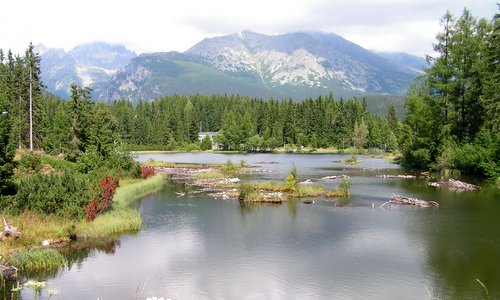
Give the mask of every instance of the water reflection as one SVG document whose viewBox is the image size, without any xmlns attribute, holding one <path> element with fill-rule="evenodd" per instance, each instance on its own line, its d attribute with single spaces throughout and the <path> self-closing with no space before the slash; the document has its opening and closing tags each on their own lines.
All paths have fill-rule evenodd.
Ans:
<svg viewBox="0 0 500 300">
<path fill-rule="evenodd" d="M 487 286 L 492 299 L 500 294 L 499 262 L 500 198 L 496 189 L 467 193 L 459 193 L 428 187 L 426 178 L 409 179 L 376 177 L 380 174 L 403 174 L 407 172 L 381 160 L 359 157 L 361 164 L 351 167 L 334 162 L 351 155 L 240 155 L 170 154 L 166 156 L 153 156 L 160 160 L 207 163 L 246 160 L 249 164 L 260 163 L 260 167 L 274 172 L 248 176 L 248 180 L 283 180 L 293 163 L 298 167 L 300 179 L 310 179 L 325 184 L 327 188 L 335 189 L 339 181 L 321 179 L 326 176 L 345 174 L 350 176 L 353 183 L 350 198 L 343 200 L 316 199 L 315 204 L 307 205 L 296 199 L 279 206 L 244 204 L 234 201 L 215 200 L 204 193 L 195 193 L 192 187 L 173 181 L 161 191 L 136 204 L 143 220 L 143 229 L 136 235 L 121 236 L 119 244 L 87 252 L 76 252 L 72 267 L 50 276 L 50 286 L 61 290 L 60 299 L 118 299 L 160 296 L 178 299 L 429 299 L 429 293 L 441 299 L 484 299 L 484 291 L 475 279 L 479 278 Z M 423 209 L 407 207 L 380 208 L 394 193 L 439 202 L 440 209 Z M 186 192 L 181 198 L 174 192 Z M 272 165 L 262 162 L 278 161 Z M 23 294 L 28 300 L 31 294 Z"/>
<path fill-rule="evenodd" d="M 500 229 L 498 218 L 500 211 L 497 206 L 490 203 L 483 203 L 483 207 L 476 202 L 492 202 L 491 199 L 478 198 L 474 199 L 476 209 L 470 209 L 462 210 L 460 206 L 445 208 L 429 215 L 419 214 L 415 216 L 416 221 L 415 227 L 408 228 L 410 232 L 414 234 L 425 243 L 427 250 L 426 263 L 429 273 L 433 274 L 432 283 L 433 295 L 441 299 L 488 299 L 487 294 L 477 279 L 485 285 L 491 298 L 494 299 L 500 295 L 500 260 L 497 255 L 500 251 L 500 244 L 498 240 L 498 233 Z"/>
</svg>

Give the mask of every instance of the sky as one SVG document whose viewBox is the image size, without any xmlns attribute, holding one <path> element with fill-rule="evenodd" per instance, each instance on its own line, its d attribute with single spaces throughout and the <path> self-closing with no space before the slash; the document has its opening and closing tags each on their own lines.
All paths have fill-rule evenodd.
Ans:
<svg viewBox="0 0 500 300">
<path fill-rule="evenodd" d="M 229 34 L 247 30 L 272 35 L 300 31 L 319 31 L 335 33 L 367 49 L 375 51 L 404 52 L 421 56 L 432 53 L 432 45 L 436 35 L 440 30 L 439 21 L 448 9 L 454 16 L 460 16 L 465 6 L 477 17 L 492 18 L 499 8 L 495 0 L 253 0 L 249 1 L 227 0 L 184 0 L 178 1 L 156 0 L 0 0 L 1 15 L 0 22 L 0 49 L 10 49 L 15 53 L 23 53 L 30 42 L 68 51 L 78 45 L 98 41 L 124 45 L 138 54 L 148 52 L 185 51 L 204 38 Z"/>
</svg>

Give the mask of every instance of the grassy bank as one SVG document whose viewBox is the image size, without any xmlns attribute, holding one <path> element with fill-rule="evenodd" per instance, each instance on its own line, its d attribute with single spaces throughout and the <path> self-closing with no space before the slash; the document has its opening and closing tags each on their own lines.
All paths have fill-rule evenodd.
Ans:
<svg viewBox="0 0 500 300">
<path fill-rule="evenodd" d="M 16 239 L 9 238 L 0 242 L 0 254 L 2 263 L 14 265 L 20 270 L 37 270 L 51 268 L 64 265 L 66 261 L 62 255 L 56 250 L 42 248 L 42 241 L 48 241 L 54 245 L 64 245 L 70 241 L 70 237 L 75 235 L 78 239 L 95 238 L 103 238 L 120 233 L 140 230 L 142 223 L 139 213 L 129 207 L 132 202 L 150 193 L 158 191 L 162 186 L 164 181 L 162 175 L 156 175 L 147 179 L 124 179 L 118 188 L 112 202 L 112 209 L 104 214 L 100 215 L 91 222 L 87 222 L 83 219 L 76 221 L 51 215 L 47 216 L 26 212 L 16 216 L 3 215 L 9 224 L 18 228 L 22 235 Z"/>
<path fill-rule="evenodd" d="M 113 209 L 118 208 L 122 208 L 127 207 L 134 201 L 148 194 L 153 193 L 161 189 L 164 183 L 164 178 L 160 173 L 154 176 L 147 179 L 123 180 L 120 184 L 113 199 Z"/>
<path fill-rule="evenodd" d="M 76 226 L 75 231 L 77 236 L 89 238 L 98 238 L 123 232 L 127 232 L 140 230 L 142 223 L 139 213 L 135 210 L 129 208 L 130 204 L 142 197 L 160 190 L 165 180 L 161 174 L 159 174 L 147 179 L 129 179 L 123 180 L 117 190 L 112 203 L 112 210 L 99 216 L 91 222 L 80 221 Z"/>
</svg>

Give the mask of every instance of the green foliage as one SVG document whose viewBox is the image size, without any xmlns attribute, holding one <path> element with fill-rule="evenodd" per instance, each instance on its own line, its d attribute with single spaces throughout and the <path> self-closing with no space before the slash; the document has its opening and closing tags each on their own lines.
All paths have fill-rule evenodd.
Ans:
<svg viewBox="0 0 500 300">
<path fill-rule="evenodd" d="M 298 185 L 298 187 L 293 196 L 302 197 L 317 197 L 323 195 L 326 191 L 324 186 L 320 185 Z"/>
<path fill-rule="evenodd" d="M 349 180 L 343 179 L 339 184 L 337 192 L 337 195 L 341 197 L 347 197 L 349 194 L 349 189 L 351 188 L 352 184 L 353 183 Z"/>
<path fill-rule="evenodd" d="M 293 192 L 297 190 L 298 188 L 298 179 L 297 170 L 295 166 L 295 164 L 287 176 L 285 180 L 285 189 L 290 192 Z"/>
<path fill-rule="evenodd" d="M 67 261 L 57 250 L 48 248 L 50 249 L 41 249 L 19 250 L 14 252 L 10 255 L 8 259 L 10 263 L 15 266 L 22 271 L 34 271 L 51 269 L 55 269 L 65 265 Z"/>
<path fill-rule="evenodd" d="M 120 186 L 117 190 L 115 195 L 113 199 L 113 208 L 123 208 L 127 207 L 134 201 L 144 196 L 149 193 L 159 190 L 163 186 L 164 182 L 164 177 L 160 174 L 156 174 L 156 175 L 145 180 L 132 184 L 124 186 Z"/>
<path fill-rule="evenodd" d="M 353 165 L 357 163 L 358 161 L 357 157 L 353 155 L 349 158 L 341 161 L 344 163 L 350 164 Z"/>
<path fill-rule="evenodd" d="M 85 176 L 70 172 L 66 172 L 62 174 L 53 173 L 48 175 L 36 174 L 22 178 L 18 188 L 18 191 L 12 203 L 2 203 L 2 207 L 7 207 L 12 214 L 20 213 L 26 210 L 43 214 L 56 214 L 62 216 L 80 218 L 84 216 L 84 207 L 91 198 L 95 195 L 96 189 L 91 186 L 91 181 Z"/>
<path fill-rule="evenodd" d="M 425 148 L 420 148 L 418 149 L 409 151 L 404 153 L 403 160 L 403 165 L 406 167 L 412 167 L 417 168 L 424 169 L 428 168 L 431 162 L 431 158 L 429 150 Z"/>
<path fill-rule="evenodd" d="M 127 149 L 124 143 L 115 143 L 113 148 L 106 159 L 106 167 L 119 173 L 123 176 L 128 176 L 135 177 L 139 176 L 141 171 L 139 163 L 135 161 L 134 157 Z"/>
<path fill-rule="evenodd" d="M 376 116 L 369 113 L 362 105 L 360 100 L 356 98 L 338 102 L 330 95 L 313 99 L 307 99 L 303 102 L 252 99 L 242 96 L 201 95 L 187 96 L 174 95 L 160 98 L 152 102 L 140 101 L 135 108 L 125 101 L 116 101 L 111 108 L 112 119 L 116 119 L 117 138 L 134 146 L 133 150 L 174 150 L 193 151 L 209 149 L 207 139 L 201 143 L 196 142 L 196 147 L 192 146 L 194 129 L 217 132 L 213 140 L 225 150 L 238 151 L 271 151 L 286 144 L 292 149 L 302 146 L 310 146 L 317 148 L 334 146 L 338 148 L 345 148 L 351 146 L 355 123 L 359 127 L 357 131 L 357 147 L 369 146 L 374 148 L 381 147 L 388 135 L 387 130 L 392 130 L 397 138 L 398 133 L 388 125 L 389 121 L 396 122 L 397 116 L 391 114 L 388 119 L 382 117 L 373 122 Z"/>
<path fill-rule="evenodd" d="M 364 148 L 364 147 L 368 140 L 369 130 L 368 132 L 368 127 L 362 118 L 360 125 L 359 123 L 359 126 L 357 122 L 355 122 L 353 134 L 352 139 L 353 146 L 357 148 Z"/>
<path fill-rule="evenodd" d="M 240 183 L 239 190 L 238 199 L 241 201 L 250 201 L 252 197 L 257 191 L 256 187 L 255 186 L 250 184 L 246 184 L 242 183 L 241 185 Z"/>
<path fill-rule="evenodd" d="M 19 162 L 19 166 L 20 168 L 29 172 L 39 172 L 42 166 L 42 162 L 41 155 L 36 153 L 32 151 L 26 151 L 26 152 L 22 154 Z"/>
<path fill-rule="evenodd" d="M 457 170 L 462 172 L 496 177 L 499 173 L 499 132 L 496 123 L 499 118 L 498 111 L 498 87 L 500 83 L 498 72 L 498 60 L 494 63 L 493 57 L 498 57 L 499 43 L 493 44 L 489 42 L 498 37 L 498 20 L 496 16 L 494 25 L 484 19 L 478 20 L 465 8 L 462 14 L 457 20 L 448 11 L 441 20 L 442 30 L 437 37 L 437 42 L 434 46 L 437 56 L 427 58 L 433 63 L 424 76 L 415 81 L 409 92 L 405 105 L 406 118 L 399 137 L 399 143 L 403 153 L 402 163 L 406 166 L 428 169 Z"/>
<path fill-rule="evenodd" d="M 180 147 L 181 150 L 184 151 L 190 152 L 194 151 L 198 151 L 202 150 L 200 148 L 201 145 L 198 143 L 195 142 L 191 143 L 187 143 Z"/>
<path fill-rule="evenodd" d="M 97 169 L 102 166 L 102 158 L 96 151 L 88 150 L 80 156 L 78 157 L 77 162 L 77 168 L 79 172 L 86 174 L 92 171 Z"/>
<path fill-rule="evenodd" d="M 221 172 L 226 173 L 234 173 L 236 170 L 236 168 L 230 159 L 228 159 L 226 163 L 220 168 Z"/>
<path fill-rule="evenodd" d="M 137 231 L 141 229 L 142 223 L 140 215 L 135 209 L 121 207 L 121 209 L 114 209 L 105 214 L 98 215 L 92 222 L 79 223 L 76 229 L 79 236 L 90 238 L 101 238 L 120 233 Z"/>
<path fill-rule="evenodd" d="M 498 141 L 494 141 L 490 133 L 487 129 L 483 128 L 478 134 L 474 142 L 472 143 L 458 144 L 454 142 L 450 142 L 446 143 L 444 149 L 437 161 L 436 169 L 456 169 L 466 173 L 484 174 L 493 178 L 500 176 L 500 162 L 498 150 L 499 146 Z"/>
<path fill-rule="evenodd" d="M 207 135 L 202 139 L 201 143 L 200 148 L 202 151 L 211 150 L 212 148 L 212 141 L 209 135 Z"/>
<path fill-rule="evenodd" d="M 227 173 L 223 173 L 215 171 L 216 172 L 197 172 L 194 176 L 194 178 L 203 180 L 204 179 L 221 179 L 227 177 L 228 177 Z"/>
<path fill-rule="evenodd" d="M 0 197 L 5 194 L 12 194 L 14 191 L 14 185 L 11 180 L 13 173 L 14 165 L 13 161 L 15 150 L 10 140 L 11 128 L 11 121 L 8 110 L 9 105 L 8 101 L 9 101 L 6 78 L 7 68 L 3 65 L 3 61 L 0 61 Z"/>
<path fill-rule="evenodd" d="M 42 155 L 41 157 L 42 161 L 42 165 L 43 164 L 49 165 L 52 168 L 59 171 L 77 171 L 77 164 L 69 161 L 62 158 L 58 158 L 48 155 Z"/>
</svg>

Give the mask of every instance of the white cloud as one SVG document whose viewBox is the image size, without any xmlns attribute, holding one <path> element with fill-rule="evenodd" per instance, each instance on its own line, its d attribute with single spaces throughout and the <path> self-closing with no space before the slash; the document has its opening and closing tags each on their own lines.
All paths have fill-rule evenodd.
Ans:
<svg viewBox="0 0 500 300">
<path fill-rule="evenodd" d="M 197 0 L 171 1 L 143 0 L 97 0 L 75 1 L 53 0 L 45 1 L 25 0 L 21 1 L 3 1 L 2 8 L 0 47 L 4 49 L 12 48 L 14 52 L 21 53 L 31 40 L 34 44 L 42 43 L 50 47 L 61 47 L 69 50 L 79 44 L 100 40 L 115 43 L 121 43 L 138 52 L 169 51 L 184 51 L 205 37 L 227 34 L 247 29 L 267 34 L 274 34 L 306 30 L 317 30 L 337 33 L 369 49 L 392 51 L 404 51 L 417 54 L 427 53 L 432 49 L 431 45 L 438 30 L 439 18 L 449 9 L 456 15 L 460 15 L 463 7 L 469 7 L 475 16 L 492 18 L 497 6 L 489 0 L 466 0 L 346 0 L 342 1 L 312 0 L 259 0 L 249 1 L 219 0 L 205 1 Z"/>
</svg>

